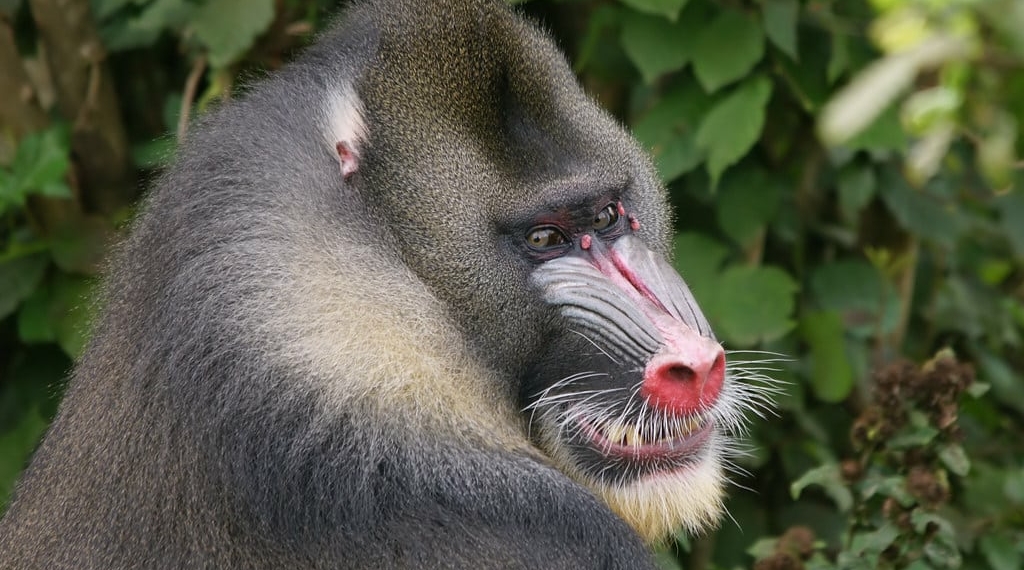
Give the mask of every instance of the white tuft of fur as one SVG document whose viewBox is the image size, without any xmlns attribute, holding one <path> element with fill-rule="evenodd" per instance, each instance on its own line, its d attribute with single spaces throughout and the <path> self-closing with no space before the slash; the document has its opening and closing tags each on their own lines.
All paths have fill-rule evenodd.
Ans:
<svg viewBox="0 0 1024 570">
<path fill-rule="evenodd" d="M 698 534 L 716 526 L 724 510 L 725 481 L 719 453 L 709 453 L 695 465 L 663 474 L 654 475 L 628 485 L 602 485 L 595 488 L 596 493 L 622 518 L 639 533 L 645 542 L 652 544 L 657 543 L 683 527 L 692 534 Z"/>
<path fill-rule="evenodd" d="M 334 89 L 327 98 L 324 110 L 325 141 L 333 153 L 338 143 L 342 143 L 358 156 L 362 144 L 365 140 L 367 134 L 362 101 L 351 87 L 345 86 Z"/>
</svg>

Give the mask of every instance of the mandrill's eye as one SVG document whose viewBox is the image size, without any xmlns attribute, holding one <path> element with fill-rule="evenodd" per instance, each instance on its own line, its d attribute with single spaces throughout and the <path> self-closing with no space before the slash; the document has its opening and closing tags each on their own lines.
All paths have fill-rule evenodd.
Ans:
<svg viewBox="0 0 1024 570">
<path fill-rule="evenodd" d="M 599 231 L 613 227 L 619 221 L 619 213 L 615 204 L 609 204 L 594 217 L 593 224 L 593 229 Z"/>
<path fill-rule="evenodd" d="M 540 250 L 546 250 L 551 249 L 568 244 L 569 241 L 565 234 L 555 227 L 547 226 L 539 226 L 530 230 L 526 237 L 528 243 L 532 248 Z"/>
</svg>

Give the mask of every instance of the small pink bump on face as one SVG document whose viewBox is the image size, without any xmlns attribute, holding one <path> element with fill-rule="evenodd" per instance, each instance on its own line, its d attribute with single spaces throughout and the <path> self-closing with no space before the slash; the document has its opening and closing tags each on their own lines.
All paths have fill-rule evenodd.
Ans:
<svg viewBox="0 0 1024 570">
<path fill-rule="evenodd" d="M 358 157 L 352 148 L 346 142 L 336 142 L 336 151 L 340 162 L 342 177 L 348 179 L 358 168 Z"/>
<path fill-rule="evenodd" d="M 671 349 L 667 347 L 652 357 L 645 369 L 641 393 L 652 406 L 672 414 L 681 415 L 697 414 L 711 408 L 719 396 L 725 378 L 725 363 L 724 350 L 715 341 L 694 334 Z"/>
<path fill-rule="evenodd" d="M 635 216 L 631 214 L 628 218 L 630 224 L 630 228 L 634 231 L 638 231 L 640 228 L 640 223 Z"/>
<path fill-rule="evenodd" d="M 616 203 L 617 210 L 619 215 L 621 216 L 625 216 L 626 215 L 626 211 L 621 201 L 620 201 Z"/>
<path fill-rule="evenodd" d="M 586 234 L 581 237 L 580 245 L 583 250 L 589 250 L 591 246 L 591 242 L 592 238 L 589 234 Z"/>
</svg>

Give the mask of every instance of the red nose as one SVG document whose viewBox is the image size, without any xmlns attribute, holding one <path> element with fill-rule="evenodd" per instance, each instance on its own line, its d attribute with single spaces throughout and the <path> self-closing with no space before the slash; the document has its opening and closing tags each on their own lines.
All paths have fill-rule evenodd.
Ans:
<svg viewBox="0 0 1024 570">
<path fill-rule="evenodd" d="M 725 378 L 725 360 L 723 348 L 713 340 L 693 334 L 669 344 L 651 358 L 645 369 L 641 392 L 651 406 L 674 415 L 686 415 L 699 413 L 712 407 L 719 396 Z"/>
</svg>

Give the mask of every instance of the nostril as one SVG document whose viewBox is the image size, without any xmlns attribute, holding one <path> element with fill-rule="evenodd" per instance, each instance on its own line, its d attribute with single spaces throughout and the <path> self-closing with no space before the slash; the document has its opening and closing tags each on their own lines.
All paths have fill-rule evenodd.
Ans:
<svg viewBox="0 0 1024 570">
<path fill-rule="evenodd" d="M 662 372 L 667 380 L 684 383 L 694 381 L 696 374 L 692 369 L 683 365 L 677 364 L 666 367 Z"/>
</svg>

